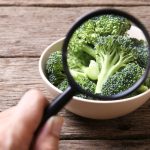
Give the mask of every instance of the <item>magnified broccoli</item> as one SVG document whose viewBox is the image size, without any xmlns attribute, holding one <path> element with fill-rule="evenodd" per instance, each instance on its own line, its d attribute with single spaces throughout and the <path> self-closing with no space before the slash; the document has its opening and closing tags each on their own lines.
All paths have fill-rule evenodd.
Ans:
<svg viewBox="0 0 150 150">
<path fill-rule="evenodd" d="M 71 74 L 77 83 L 84 89 L 93 93 L 94 93 L 96 86 L 96 84 L 88 78 L 86 74 L 84 73 L 73 70 L 70 70 Z"/>
<path fill-rule="evenodd" d="M 83 24 L 79 29 L 77 29 L 73 35 L 73 36 L 70 41 L 69 46 L 68 62 L 69 62 L 71 68 L 75 68 L 77 64 L 76 63 L 77 61 L 82 63 L 84 65 L 88 65 L 90 59 L 93 59 L 90 57 L 95 57 L 95 54 L 92 50 L 99 39 L 100 36 L 115 35 L 121 35 L 126 34 L 126 31 L 130 29 L 131 25 L 130 21 L 129 21 L 125 18 L 117 16 L 111 15 L 103 15 L 103 16 L 92 18 L 94 19 L 90 19 Z M 75 55 L 76 57 L 75 61 L 70 55 L 73 56 Z M 84 55 L 84 60 L 83 58 Z"/>
<path fill-rule="evenodd" d="M 114 95 L 121 92 L 126 90 L 135 84 L 141 77 L 144 71 L 143 68 L 141 68 L 138 64 L 132 63 L 130 63 L 126 65 L 122 70 L 117 72 L 113 75 L 108 78 L 106 82 L 102 85 L 102 91 L 101 89 L 102 93 L 101 91 L 102 94 L 107 96 Z M 142 88 L 144 87 L 140 87 Z M 144 89 L 140 89 L 142 90 Z"/>
<path fill-rule="evenodd" d="M 125 18 L 117 16 L 111 15 L 102 15 L 104 16 L 96 17 L 90 19 L 77 29 L 71 38 L 68 48 L 67 60 L 70 72 L 75 80 L 80 86 L 89 91 L 93 93 L 99 93 L 108 96 L 116 94 L 122 92 L 130 87 L 140 79 L 147 65 L 148 57 L 148 47 L 147 43 L 143 40 L 139 40 L 135 38 L 131 38 L 127 33 L 131 26 L 131 22 Z M 61 90 L 64 91 L 69 85 L 64 72 L 61 60 L 61 53 L 62 52 L 58 51 L 51 54 L 46 64 L 46 68 L 47 76 L 50 82 L 56 86 Z M 128 96 L 134 96 L 143 92 L 150 88 L 150 79 L 148 78 L 139 88 Z M 80 94 L 76 95 L 83 98 L 88 98 L 86 95 Z"/>
<path fill-rule="evenodd" d="M 96 88 L 95 93 L 101 93 L 102 87 L 104 83 L 108 80 L 108 78 L 114 74 L 119 70 L 124 67 L 129 63 L 131 62 L 135 62 L 137 59 L 132 50 L 132 48 L 128 43 L 132 41 L 131 39 L 123 36 L 108 36 L 106 37 L 100 37 L 98 44 L 95 47 L 96 58 L 96 62 L 99 63 L 100 68 L 101 70 L 98 76 L 98 79 Z"/>
</svg>

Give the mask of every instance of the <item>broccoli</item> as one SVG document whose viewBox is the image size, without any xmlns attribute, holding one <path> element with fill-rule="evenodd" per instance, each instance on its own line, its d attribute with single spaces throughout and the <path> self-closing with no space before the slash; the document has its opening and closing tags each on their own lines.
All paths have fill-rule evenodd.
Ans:
<svg viewBox="0 0 150 150">
<path fill-rule="evenodd" d="M 84 89 L 93 93 L 94 95 L 96 84 L 94 82 L 89 79 L 85 73 L 79 72 L 74 70 L 70 70 L 71 74 L 75 80 L 77 84 L 78 84 Z"/>
<path fill-rule="evenodd" d="M 143 68 L 141 68 L 138 64 L 132 63 L 128 63 L 130 64 L 127 64 L 125 68 L 124 68 L 120 71 L 117 72 L 113 75 L 108 78 L 108 79 L 102 86 L 101 94 L 104 95 L 108 96 L 113 95 L 114 95 L 121 92 L 126 90 L 132 86 L 140 79 L 143 74 Z M 146 89 L 142 89 L 145 87 L 140 87 L 142 88 L 138 90 L 144 90 Z"/>
<path fill-rule="evenodd" d="M 62 60 L 61 52 L 59 51 L 55 51 L 57 52 L 53 52 L 49 57 L 47 62 L 46 63 L 46 71 L 48 80 L 54 85 L 58 87 L 60 90 L 64 91 L 68 86 L 69 85 L 67 79 L 66 81 L 66 76 L 63 69 Z M 96 84 L 89 80 L 89 79 L 84 72 L 79 72 L 76 70 L 71 70 L 72 74 L 76 81 L 80 86 L 85 87 L 87 86 L 87 89 L 89 89 L 89 85 L 91 87 L 92 91 L 95 89 L 94 85 Z M 90 69 L 89 68 L 84 66 L 80 64 L 80 70 L 82 66 L 82 71 L 88 72 L 87 71 L 87 69 L 90 70 L 92 71 L 93 66 L 92 64 L 94 64 L 94 61 L 91 61 L 92 63 L 90 67 Z M 94 74 L 93 76 L 96 74 L 93 72 L 91 74 L 91 75 Z"/>
<path fill-rule="evenodd" d="M 56 87 L 62 91 L 65 91 L 69 85 L 68 81 L 66 80 L 68 79 L 65 79 Z M 75 94 L 75 96 L 86 99 L 93 99 L 93 98 L 83 94 L 77 94 L 79 93 Z M 92 82 L 92 84 L 93 84 L 93 83 Z M 95 84 L 95 86 L 96 86 L 96 85 Z M 89 86 L 89 88 L 90 88 L 90 87 Z"/>
<path fill-rule="evenodd" d="M 74 70 L 70 70 L 71 73 L 75 80 L 78 85 L 79 85 L 84 89 L 89 90 L 89 91 L 94 93 L 96 85 L 96 84 L 87 77 L 85 73 L 79 72 Z M 69 85 L 67 79 L 65 79 L 57 86 L 60 90 L 64 91 Z"/>
<path fill-rule="evenodd" d="M 112 15 L 102 15 L 104 16 L 96 17 L 95 19 L 96 25 L 96 29 L 95 30 L 97 34 L 98 32 L 101 36 L 112 35 L 123 35 L 127 32 L 126 31 L 130 29 L 131 25 L 130 21 L 127 19 L 123 17 Z"/>
<path fill-rule="evenodd" d="M 63 68 L 62 61 L 61 51 L 55 51 L 57 52 L 53 52 L 49 57 L 47 62 L 46 63 L 46 71 L 48 80 L 54 85 L 57 86 L 60 82 L 64 80 L 65 76 Z"/>
<path fill-rule="evenodd" d="M 132 50 L 132 46 L 131 48 L 129 44 L 128 46 L 128 42 L 131 41 L 130 38 L 122 36 L 109 36 L 105 37 L 100 37 L 99 42 L 96 46 L 95 48 L 96 58 L 96 62 L 99 63 L 100 69 L 101 69 L 99 74 L 96 88 L 95 93 L 101 93 L 101 90 L 103 85 L 107 80 L 107 79 L 115 73 L 120 69 L 124 67 L 129 63 L 131 62 L 135 62 L 137 59 Z"/>
<path fill-rule="evenodd" d="M 148 60 L 148 47 L 147 42 L 145 42 L 142 40 L 133 39 L 134 43 L 134 47 L 135 47 L 133 51 L 134 51 L 136 56 L 137 56 L 137 61 L 140 66 L 146 68 Z"/>
<path fill-rule="evenodd" d="M 69 85 L 68 80 L 65 78 L 62 82 L 58 84 L 57 88 L 63 91 L 66 90 Z"/>
</svg>

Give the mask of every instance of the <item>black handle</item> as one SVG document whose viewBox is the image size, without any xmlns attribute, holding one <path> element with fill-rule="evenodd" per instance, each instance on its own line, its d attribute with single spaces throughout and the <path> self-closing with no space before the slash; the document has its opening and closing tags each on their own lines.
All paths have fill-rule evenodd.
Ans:
<svg viewBox="0 0 150 150">
<path fill-rule="evenodd" d="M 41 122 L 39 126 L 40 129 L 48 119 L 52 116 L 57 114 L 70 100 L 74 95 L 75 94 L 75 90 L 73 90 L 73 89 L 70 85 L 64 92 L 54 99 L 50 105 L 46 108 Z"/>
</svg>

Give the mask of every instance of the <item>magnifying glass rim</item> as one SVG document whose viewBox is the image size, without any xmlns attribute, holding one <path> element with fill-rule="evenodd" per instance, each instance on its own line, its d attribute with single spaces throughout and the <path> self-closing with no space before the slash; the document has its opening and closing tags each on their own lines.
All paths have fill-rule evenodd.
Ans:
<svg viewBox="0 0 150 150">
<path fill-rule="evenodd" d="M 143 24 L 136 18 L 130 14 L 129 14 L 126 12 L 119 10 L 115 9 L 111 9 L 107 8 L 109 9 L 100 9 L 89 13 L 80 18 L 77 22 L 75 22 L 73 26 L 72 26 L 67 34 L 63 44 L 62 51 L 62 57 L 64 70 L 67 76 L 68 81 L 71 87 L 76 89 L 79 92 L 83 94 L 85 94 L 96 99 L 107 100 L 116 100 L 121 98 L 131 93 L 139 87 L 144 81 L 148 75 L 150 66 L 150 37 L 147 30 Z M 117 94 L 110 96 L 106 96 L 98 94 L 94 94 L 84 89 L 78 84 L 76 83 L 69 70 L 69 67 L 67 61 L 67 51 L 69 42 L 74 32 L 86 21 L 91 18 L 103 15 L 113 15 L 122 16 L 128 19 L 132 22 L 139 28 L 140 28 L 146 38 L 146 39 L 148 43 L 148 50 L 149 54 L 147 68 L 146 66 L 145 72 L 143 75 L 133 86 L 126 90 L 118 94 Z"/>
</svg>

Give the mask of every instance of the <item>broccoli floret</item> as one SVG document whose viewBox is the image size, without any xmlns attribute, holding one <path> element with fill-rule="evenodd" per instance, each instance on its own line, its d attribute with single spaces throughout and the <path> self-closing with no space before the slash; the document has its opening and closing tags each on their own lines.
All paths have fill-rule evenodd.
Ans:
<svg viewBox="0 0 150 150">
<path fill-rule="evenodd" d="M 143 40 L 139 40 L 135 38 L 129 38 L 131 39 L 127 40 L 126 45 L 129 45 L 127 46 L 131 48 L 134 53 L 134 54 L 137 58 L 137 62 L 140 66 L 145 68 L 147 65 L 148 59 L 148 55 L 149 51 L 148 50 L 148 46 L 147 42 Z"/>
<path fill-rule="evenodd" d="M 66 80 L 68 79 L 65 79 L 56 87 L 62 91 L 65 91 L 69 85 L 68 81 Z M 93 99 L 93 98 L 83 94 L 77 94 L 79 93 L 75 94 L 75 96 L 86 99 Z"/>
<path fill-rule="evenodd" d="M 95 21 L 96 23 L 96 30 L 95 28 L 96 33 L 100 33 L 99 34 L 104 36 L 109 35 L 123 35 L 127 32 L 126 31 L 130 29 L 131 25 L 130 21 L 127 19 L 126 18 L 114 15 L 103 15 L 99 17 L 96 17 Z"/>
<path fill-rule="evenodd" d="M 55 51 L 57 52 L 53 52 L 49 57 L 47 62 L 46 63 L 46 71 L 48 80 L 54 85 L 56 86 L 61 82 L 64 80 L 65 76 L 63 68 L 62 61 L 61 51 Z"/>
<path fill-rule="evenodd" d="M 80 72 L 73 70 L 70 71 L 77 84 L 79 84 L 82 88 L 87 90 L 93 93 L 94 93 L 96 85 L 95 82 L 91 81 L 86 75 L 85 73 Z M 59 84 L 58 85 L 57 87 L 61 90 L 64 91 L 69 85 L 67 79 L 65 79 Z"/>
<path fill-rule="evenodd" d="M 59 84 L 58 84 L 57 88 L 63 91 L 66 90 L 69 85 L 69 84 L 66 78 Z"/>
<path fill-rule="evenodd" d="M 65 91 L 69 85 L 68 81 L 66 80 L 68 79 L 65 79 L 56 87 L 62 91 Z M 77 94 L 79 93 L 75 94 L 75 96 L 86 99 L 93 99 L 93 97 L 89 97 L 89 96 L 82 94 Z"/>
<path fill-rule="evenodd" d="M 74 53 L 76 52 L 69 53 L 67 57 L 67 61 L 69 66 L 69 69 L 76 69 L 79 70 L 77 69 L 82 70 L 84 71 L 85 68 L 88 67 L 89 64 L 91 59 L 92 59 L 92 57 L 88 55 L 84 52 L 81 51 L 80 53 Z M 83 58 L 84 55 L 84 60 Z"/>
<path fill-rule="evenodd" d="M 133 54 L 132 47 L 127 44 L 131 41 L 130 38 L 123 36 L 108 36 L 106 37 L 100 37 L 99 42 L 96 46 L 95 53 L 96 51 L 96 62 L 99 63 L 100 69 L 100 74 L 98 75 L 98 79 L 96 88 L 95 92 L 97 93 L 101 93 L 101 90 L 103 85 L 107 80 L 108 78 L 114 74 L 120 69 L 124 67 L 129 63 L 132 62 L 136 62 L 137 57 L 135 57 L 134 52 Z"/>
<path fill-rule="evenodd" d="M 113 75 L 109 77 L 107 81 L 103 84 L 102 89 L 102 95 L 111 96 L 109 95 L 114 95 L 126 90 L 132 86 L 140 79 L 143 74 L 143 68 L 141 68 L 138 64 L 132 63 L 130 63 L 126 65 L 126 67 L 121 70 L 117 72 Z M 142 88 L 141 90 L 143 90 Z"/>
<path fill-rule="evenodd" d="M 133 39 L 134 45 L 134 50 L 135 54 L 137 57 L 137 61 L 140 66 L 146 68 L 148 61 L 148 56 L 149 58 L 148 51 L 148 47 L 147 42 L 146 42 L 142 40 Z"/>
<path fill-rule="evenodd" d="M 68 79 L 65 79 L 56 87 L 62 91 L 65 91 L 69 85 L 68 81 L 66 80 Z M 75 94 L 75 96 L 86 99 L 93 99 L 93 97 L 89 97 L 89 96 L 82 94 L 77 94 L 79 93 Z"/>
<path fill-rule="evenodd" d="M 70 70 L 71 74 L 75 80 L 77 84 L 78 84 L 84 89 L 90 92 L 94 93 L 95 92 L 95 88 L 96 86 L 95 82 L 91 81 L 87 76 L 85 73 L 79 72 L 74 70 Z"/>
</svg>

